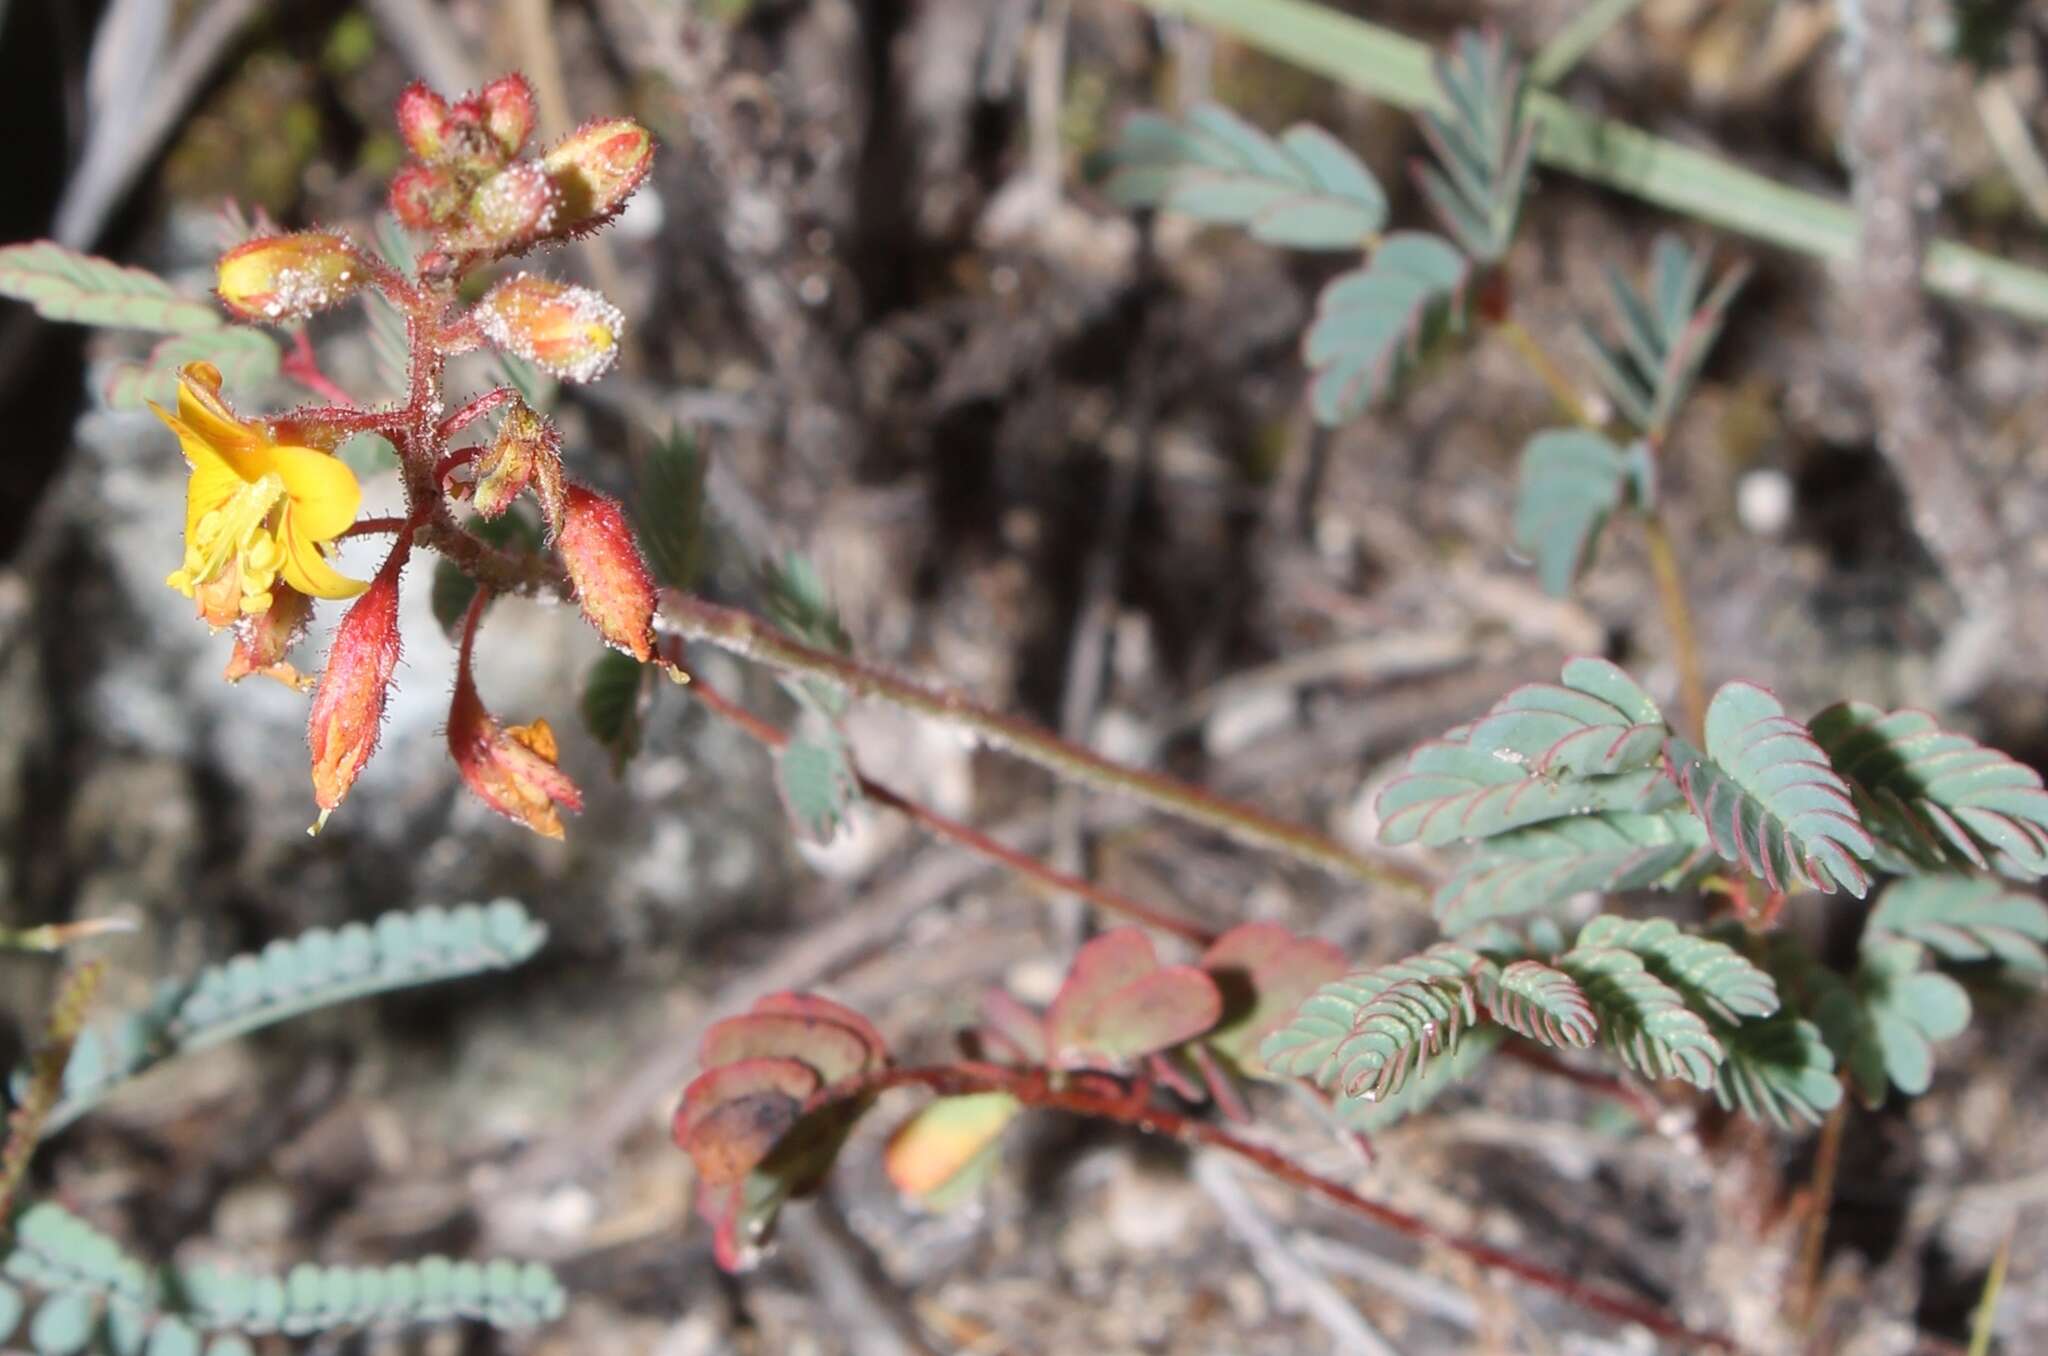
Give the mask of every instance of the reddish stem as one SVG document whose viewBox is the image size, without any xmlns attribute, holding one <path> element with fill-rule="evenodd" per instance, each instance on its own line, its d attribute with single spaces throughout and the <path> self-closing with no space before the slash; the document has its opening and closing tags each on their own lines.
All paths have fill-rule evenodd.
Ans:
<svg viewBox="0 0 2048 1356">
<path fill-rule="evenodd" d="M 898 811 L 934 835 L 961 845 L 1016 874 L 1061 892 L 1077 895 L 1107 912 L 1159 929 L 1205 948 L 1215 940 L 1215 934 L 1198 924 L 1153 907 L 1085 879 L 1060 870 L 1006 846 L 981 831 L 943 815 L 863 775 L 857 775 L 858 786 L 868 798 Z M 670 669 L 706 707 L 763 746 L 778 750 L 790 743 L 788 733 L 732 701 L 675 663 Z"/>
<path fill-rule="evenodd" d="M 357 404 L 350 394 L 325 375 L 319 365 L 306 332 L 301 328 L 293 333 L 293 347 L 281 360 L 279 371 L 340 408 L 353 411 Z"/>
<path fill-rule="evenodd" d="M 1552 1293 L 1585 1310 L 1645 1327 L 1665 1339 L 1734 1352 L 1734 1341 L 1725 1334 L 1692 1330 L 1659 1306 L 1613 1293 L 1485 1242 L 1445 1231 L 1418 1217 L 1364 1197 L 1340 1183 L 1315 1174 L 1272 1149 L 1242 1138 L 1218 1124 L 1195 1120 L 1154 1105 L 1138 1088 L 1113 1093 L 1055 1078 L 1043 1070 L 1019 1070 L 965 1061 L 956 1064 L 883 1069 L 849 1078 L 827 1089 L 820 1102 L 870 1095 L 892 1087 L 919 1086 L 945 1096 L 992 1092 L 1005 1092 L 1027 1105 L 1110 1121 L 1187 1144 L 1219 1149 L 1250 1163 L 1279 1180 L 1324 1199 L 1400 1235 L 1453 1250 L 1482 1265 Z"/>
<path fill-rule="evenodd" d="M 445 442 L 477 419 L 503 405 L 519 399 L 518 394 L 512 387 L 499 386 L 476 396 L 442 420 L 437 429 L 436 436 Z"/>
<path fill-rule="evenodd" d="M 1647 1127 L 1656 1127 L 1666 1107 L 1654 1097 L 1619 1077 L 1573 1066 L 1542 1047 L 1519 1040 L 1510 1040 L 1501 1048 L 1504 1054 L 1538 1070 L 1566 1080 L 1625 1107 Z"/>
<path fill-rule="evenodd" d="M 341 534 L 344 538 L 400 533 L 416 523 L 406 516 L 393 515 L 359 519 Z"/>
</svg>

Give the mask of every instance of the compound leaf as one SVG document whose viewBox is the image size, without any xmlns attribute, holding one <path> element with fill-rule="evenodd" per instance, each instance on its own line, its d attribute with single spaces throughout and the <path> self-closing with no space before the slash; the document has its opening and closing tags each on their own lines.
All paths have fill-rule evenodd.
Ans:
<svg viewBox="0 0 2048 1356">
<path fill-rule="evenodd" d="M 1675 737 L 1667 743 L 1665 757 L 1692 810 L 1706 826 L 1714 847 L 1723 857 L 1761 876 L 1773 891 L 1810 887 L 1828 894 L 1843 889 L 1861 899 L 1867 892 L 1870 878 L 1862 863 L 1873 858 L 1877 847 L 1860 822 L 1847 785 L 1807 729 L 1788 716 L 1773 693 L 1749 683 L 1729 683 L 1717 691 L 1705 718 L 1705 753 Z"/>
<path fill-rule="evenodd" d="M 1610 811 L 1654 812 L 1664 807 L 1669 791 L 1656 758 L 1668 731 L 1652 699 L 1617 667 L 1602 659 L 1578 658 L 1565 665 L 1561 684 L 1530 684 L 1509 693 L 1484 716 L 1413 752 L 1402 776 L 1389 783 L 1377 799 L 1381 840 L 1391 845 L 1415 842 L 1436 847 L 1460 839 L 1487 838 L 1543 821 Z"/>
<path fill-rule="evenodd" d="M 1780 997 L 1773 976 L 1724 941 L 1685 932 L 1669 919 L 1630 919 L 1602 914 L 1586 922 L 1575 942 L 1578 948 L 1619 948 L 1639 955 L 1653 974 L 1682 993 L 1691 1009 L 1728 1024 L 1771 1015 L 1780 1008 Z"/>
<path fill-rule="evenodd" d="M 1539 432 L 1525 444 L 1520 465 L 1514 528 L 1517 548 L 1535 560 L 1542 587 L 1553 596 L 1564 596 L 1592 556 L 1593 546 L 1609 515 L 1624 503 L 1629 483 L 1630 457 L 1598 432 L 1580 429 Z"/>
<path fill-rule="evenodd" d="M 1447 241 L 1428 233 L 1404 232 L 1388 235 L 1367 264 L 1334 278 L 1318 295 L 1316 315 L 1303 340 L 1305 362 L 1314 374 L 1310 402 L 1318 422 L 1334 426 L 1356 417 L 1395 387 L 1436 339 L 1463 326 L 1468 263 Z"/>
<path fill-rule="evenodd" d="M 1524 74 L 1497 31 L 1481 34 L 1468 29 L 1459 33 L 1449 54 L 1434 61 L 1435 78 L 1444 96 L 1444 108 L 1423 110 L 1419 121 L 1436 163 L 1418 166 L 1417 177 L 1427 201 L 1462 249 L 1476 259 L 1495 263 L 1504 257 L 1513 237 L 1533 158 L 1534 132 L 1523 108 Z"/>
<path fill-rule="evenodd" d="M 705 503 L 706 460 L 691 434 L 677 427 L 648 453 L 637 469 L 637 484 L 633 507 L 640 545 L 657 582 L 682 591 L 694 588 L 703 571 L 708 542 Z"/>
<path fill-rule="evenodd" d="M 1495 836 L 1436 890 L 1432 908 L 1447 931 L 1458 933 L 1490 921 L 1530 912 L 1585 891 L 1607 893 L 1653 886 L 1668 888 L 1691 873 L 1708 847 L 1704 827 L 1684 808 L 1650 814 L 1608 812 L 1557 819 Z"/>
<path fill-rule="evenodd" d="M 0 247 L 0 294 L 29 302 L 39 314 L 50 320 L 180 334 L 224 328 L 222 316 L 211 299 L 184 295 L 153 274 L 75 251 L 52 241 L 44 240 Z"/>
<path fill-rule="evenodd" d="M 1474 978 L 1489 965 L 1478 953 L 1451 943 L 1442 943 L 1403 961 L 1355 973 L 1321 986 L 1302 1006 L 1291 1021 L 1263 1041 L 1259 1055 L 1273 1073 L 1306 1078 L 1331 1092 L 1340 1102 L 1381 1101 L 1394 1094 L 1434 1056 L 1454 1051 L 1463 1032 L 1477 1019 Z"/>
<path fill-rule="evenodd" d="M 1711 1087 L 1724 1052 L 1705 1020 L 1688 1007 L 1683 994 L 1651 972 L 1637 953 L 1617 947 L 1580 946 L 1558 958 L 1553 964 L 1577 983 L 1598 1016 L 1604 1041 L 1630 1068 L 1653 1079 L 1679 1078 L 1703 1089 Z"/>
<path fill-rule="evenodd" d="M 1493 1020 L 1523 1036 L 1549 1046 L 1590 1047 L 1599 1031 L 1598 1019 L 1586 995 L 1568 974 L 1534 960 L 1516 960 L 1480 983 L 1481 998 Z"/>
<path fill-rule="evenodd" d="M 1661 437 L 1692 384 L 1723 323 L 1731 302 L 1747 276 L 1746 266 L 1725 272 L 1703 299 L 1708 263 L 1672 235 L 1660 235 L 1654 245 L 1650 291 L 1641 293 L 1615 269 L 1608 268 L 1608 283 L 1619 319 L 1619 338 L 1610 341 L 1588 323 L 1581 326 L 1603 386 L 1627 419 L 1648 434 Z"/>
<path fill-rule="evenodd" d="M 2048 908 L 2038 898 L 2007 889 L 1995 880 L 1960 875 L 1928 875 L 1894 881 L 1885 888 L 1865 925 L 1866 940 L 1894 936 L 1919 941 L 1945 960 L 1963 962 L 1991 960 L 2033 974 L 2048 974 Z"/>
<path fill-rule="evenodd" d="M 1304 250 L 1360 249 L 1378 234 L 1386 219 L 1386 199 L 1375 177 L 1345 146 L 1320 128 L 1298 123 L 1275 140 L 1221 106 L 1207 103 L 1191 111 L 1184 126 L 1154 114 L 1139 114 L 1126 121 L 1118 141 L 1106 155 L 1107 192 L 1119 205 L 1176 211 L 1204 222 L 1240 226 L 1261 241 Z"/>
<path fill-rule="evenodd" d="M 1815 1023 L 1783 1010 L 1771 1018 L 1747 1021 L 1721 1030 L 1726 1056 L 1717 1072 L 1713 1086 L 1719 1105 L 1789 1129 L 1805 1124 L 1819 1124 L 1839 1101 L 1843 1091 L 1829 1046 Z"/>
<path fill-rule="evenodd" d="M 809 736 L 794 738 L 779 752 L 776 762 L 777 784 L 788 812 L 801 837 L 818 844 L 829 843 L 842 827 L 853 805 L 861 798 L 860 785 L 846 741 L 835 731 L 828 730 Z"/>
<path fill-rule="evenodd" d="M 1892 864 L 1906 871 L 1969 865 L 2027 881 L 2048 874 L 2048 793 L 2038 772 L 1965 736 L 1943 731 L 1929 714 L 1911 709 L 1887 713 L 1864 702 L 1841 702 L 1814 717 L 1812 734 L 1849 784 L 1868 825 L 1905 859 Z"/>
</svg>

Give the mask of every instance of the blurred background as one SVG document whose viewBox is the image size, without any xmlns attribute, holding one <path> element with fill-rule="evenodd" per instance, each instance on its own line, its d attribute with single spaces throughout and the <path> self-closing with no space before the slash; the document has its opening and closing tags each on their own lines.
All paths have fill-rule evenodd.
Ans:
<svg viewBox="0 0 2048 1356">
<path fill-rule="evenodd" d="M 605 292 L 627 315 L 626 358 L 604 382 L 558 395 L 571 473 L 617 490 L 652 441 L 686 426 L 714 459 L 715 595 L 750 604 L 748 563 L 794 549 L 816 563 L 860 654 L 1363 843 L 1387 762 L 1575 652 L 1608 654 L 1668 699 L 1676 683 L 1638 539 L 1614 533 L 1573 602 L 1549 600 L 1509 551 L 1515 451 L 1553 416 L 1545 390 L 1496 342 L 1433 366 L 1390 411 L 1320 435 L 1307 418 L 1298 343 L 1317 286 L 1347 264 L 1113 209 L 1082 172 L 1126 112 L 1218 98 L 1268 130 L 1305 118 L 1337 132 L 1396 190 L 1395 221 L 1421 214 L 1401 166 L 1420 149 L 1408 117 L 1127 0 L 0 0 L 0 240 L 53 237 L 204 290 L 235 211 L 368 235 L 401 154 L 389 109 L 415 77 L 452 94 L 517 68 L 538 87 L 544 139 L 597 115 L 632 113 L 661 141 L 655 173 L 616 228 L 541 265 Z M 145 1253 L 370 1262 L 432 1250 L 551 1259 L 577 1298 L 551 1331 L 421 1338 L 432 1352 L 1287 1352 L 1339 1349 L 1298 1282 L 1305 1266 L 1403 1351 L 1646 1351 L 1646 1343 L 1251 1181 L 1232 1183 L 1131 1136 L 1048 1121 L 1023 1132 L 982 1202 L 937 1218 L 907 1212 L 875 1167 L 874 1121 L 848 1154 L 830 1201 L 789 1213 L 783 1253 L 752 1277 L 719 1276 L 663 1127 L 701 1025 L 772 987 L 818 987 L 874 1015 L 900 1050 L 941 1053 L 985 986 L 1049 998 L 1077 933 L 1072 914 L 873 810 L 827 850 L 795 845 L 762 752 L 665 691 L 624 773 L 579 730 L 578 690 L 598 644 L 571 610 L 500 607 L 480 646 L 484 699 L 508 719 L 549 718 L 589 805 L 560 844 L 505 825 L 463 795 L 440 736 L 453 662 L 416 569 L 406 583 L 406 653 L 381 750 L 340 814 L 311 839 L 302 697 L 276 684 L 221 682 L 228 649 L 161 580 L 178 562 L 185 466 L 157 421 L 103 397 L 142 339 L 54 325 L 0 302 L 0 923 L 121 916 L 141 930 L 106 945 L 116 997 L 283 934 L 419 905 L 516 896 L 552 927 L 550 949 L 517 974 L 347 1009 L 183 1063 L 66 1134 L 37 1164 L 40 1182 Z M 1957 613 L 1882 457 L 1844 280 L 1809 262 L 1696 229 L 1561 175 L 1541 174 L 1510 268 L 1523 321 L 1563 355 L 1609 264 L 1640 273 L 1658 228 L 1758 267 L 1668 453 L 1668 497 L 1714 679 L 1758 678 L 1802 711 L 1840 696 L 1930 706 L 2030 763 L 2048 753 L 2048 694 L 2016 645 L 1939 691 L 1933 665 Z M 1722 1324 L 1795 1245 L 1781 1208 L 1812 1172 L 1805 1139 L 1758 1136 L 1733 1180 L 1680 1141 L 1604 1134 L 1599 1107 L 1572 1087 L 1507 1068 L 1382 1140 L 1367 1192 Z M 1994 1249 L 2018 1217 L 2005 1349 L 2048 1337 L 2048 1245 L 2026 1214 L 2048 1191 L 2040 1010 L 2014 1006 L 1947 1049 L 1931 1096 L 1851 1120 L 1828 1243 L 1823 1351 L 1958 1350 Z M 1432 936 L 1398 904 L 1088 797 L 889 711 L 858 707 L 849 721 L 864 770 L 937 808 L 1215 924 L 1268 917 L 1384 959 Z M 1805 188 L 1843 194 L 1844 84 L 1834 6 L 1814 0 L 1649 0 L 1571 76 L 1571 99 Z M 2042 260 L 2038 140 L 2048 11 L 1959 3 L 1936 111 L 1943 227 L 2001 255 Z M 2041 501 L 2045 383 L 2035 327 L 1981 310 L 1943 310 L 1944 378 L 1977 435 L 1968 454 L 2012 506 Z M 1530 49 L 1578 8 L 1565 0 L 1398 0 L 1349 8 L 1431 44 L 1478 20 Z M 312 326 L 327 371 L 365 399 L 391 394 L 389 360 L 355 308 Z M 1310 1117 L 1276 1098 L 1273 1132 L 1325 1170 L 1356 1168 Z M 0 984 L 15 1020 L 41 1010 L 50 966 L 8 957 Z M 707 653 L 703 671 L 762 711 L 790 715 L 773 682 Z M 231 393 L 245 411 L 299 399 L 283 383 Z M 1293 1273 L 1250 1240 L 1243 1209 L 1282 1241 Z M 366 481 L 366 513 L 398 502 L 391 476 Z M 406 1342 L 352 1338 L 322 1350 L 411 1351 Z"/>
</svg>

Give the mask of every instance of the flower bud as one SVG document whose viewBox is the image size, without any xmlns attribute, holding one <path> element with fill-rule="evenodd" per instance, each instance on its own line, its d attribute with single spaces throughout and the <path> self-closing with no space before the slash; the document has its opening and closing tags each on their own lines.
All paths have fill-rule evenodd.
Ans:
<svg viewBox="0 0 2048 1356">
<path fill-rule="evenodd" d="M 411 229 L 429 229 L 447 222 L 464 204 L 464 190 L 454 175 L 443 168 L 415 163 L 402 169 L 392 179 L 389 191 L 389 208 L 402 224 Z"/>
<path fill-rule="evenodd" d="M 522 273 L 494 288 L 478 305 L 478 318 L 487 337 L 499 347 L 531 361 L 558 378 L 585 383 L 602 375 L 616 358 L 623 318 L 618 309 L 592 290 Z"/>
<path fill-rule="evenodd" d="M 609 644 L 645 663 L 651 658 L 654 649 L 653 620 L 657 598 L 655 586 L 636 546 L 624 512 L 616 501 L 574 483 L 565 488 L 563 524 L 555 545 L 565 564 L 586 618 Z"/>
<path fill-rule="evenodd" d="M 309 713 L 308 737 L 312 760 L 312 780 L 321 813 L 315 831 L 339 805 L 375 749 L 401 644 L 398 622 L 398 583 L 410 546 L 410 536 L 402 537 L 366 591 L 355 601 L 338 626 Z"/>
<path fill-rule="evenodd" d="M 618 118 L 587 123 L 546 152 L 541 165 L 561 191 L 562 216 L 557 230 L 564 234 L 591 230 L 617 213 L 651 168 L 654 147 L 650 132 L 631 118 Z"/>
<path fill-rule="evenodd" d="M 273 586 L 271 607 L 258 614 L 241 618 L 235 625 L 235 643 L 224 677 L 233 683 L 253 674 L 267 676 L 303 692 L 314 681 L 300 674 L 286 659 L 291 648 L 304 636 L 312 608 L 312 598 L 280 582 Z"/>
<path fill-rule="evenodd" d="M 444 151 L 449 108 L 446 100 L 422 83 L 416 82 L 401 92 L 396 107 L 396 118 L 401 138 L 413 156 L 424 162 L 434 162 Z"/>
<path fill-rule="evenodd" d="M 551 537 L 560 533 L 564 520 L 563 483 L 559 433 L 547 420 L 519 400 L 503 418 L 490 449 L 478 460 L 473 502 L 476 509 L 485 519 L 494 519 L 503 514 L 523 488 L 531 486 L 540 505 Z"/>
<path fill-rule="evenodd" d="M 531 86 L 523 75 L 512 73 L 498 78 L 485 86 L 475 97 L 481 108 L 483 125 L 508 157 L 519 154 L 532 134 L 536 121 L 535 97 Z"/>
<path fill-rule="evenodd" d="M 511 253 L 552 234 L 559 215 L 560 191 L 534 163 L 526 162 L 507 167 L 481 183 L 463 212 L 464 228 L 453 245 L 464 250 L 493 254 Z"/>
<path fill-rule="evenodd" d="M 448 720 L 447 736 L 450 753 L 469 789 L 488 807 L 546 837 L 560 839 L 565 835 L 559 810 L 581 813 L 582 801 L 576 784 L 557 766 L 558 750 L 552 729 L 543 718 L 528 725 L 504 727 L 483 707 L 471 675 L 466 644 Z"/>
<path fill-rule="evenodd" d="M 252 239 L 228 251 L 219 261 L 217 292 L 229 309 L 243 319 L 269 321 L 297 320 L 339 303 L 354 293 L 366 278 L 365 262 L 350 243 L 339 235 L 315 231 Z"/>
</svg>

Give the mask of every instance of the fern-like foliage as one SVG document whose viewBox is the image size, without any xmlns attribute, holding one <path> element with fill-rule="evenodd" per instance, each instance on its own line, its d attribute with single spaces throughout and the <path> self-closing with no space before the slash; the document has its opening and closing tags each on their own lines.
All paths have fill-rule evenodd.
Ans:
<svg viewBox="0 0 2048 1356">
<path fill-rule="evenodd" d="M 1652 698 L 1619 669 L 1604 660 L 1581 658 L 1566 664 L 1561 685 L 1533 684 L 1512 691 L 1478 720 L 1414 751 L 1402 776 L 1390 783 L 1378 798 L 1381 840 L 1391 845 L 1413 842 L 1439 846 L 1463 838 L 1487 838 L 1536 823 L 1598 812 L 1653 811 L 1668 803 L 1669 788 L 1656 761 L 1668 730 Z"/>
<path fill-rule="evenodd" d="M 1712 1083 L 1718 1101 L 1724 1108 L 1738 1109 L 1755 1120 L 1768 1120 L 1784 1128 L 1820 1123 L 1841 1098 L 1841 1087 L 1829 1047 L 1816 1023 L 1783 1011 L 1771 1018 L 1748 1021 L 1723 1031 L 1725 1057 Z"/>
<path fill-rule="evenodd" d="M 1812 734 L 1852 789 L 1866 823 L 1895 853 L 1884 865 L 1905 872 L 1972 866 L 2030 882 L 2048 873 L 2048 793 L 2038 772 L 1965 736 L 1943 731 L 1931 716 L 1916 710 L 1885 712 L 1864 702 L 1843 702 L 1814 717 Z"/>
<path fill-rule="evenodd" d="M 1438 888 L 1432 904 L 1440 923 L 1454 934 L 1490 921 L 1529 913 L 1588 890 L 1606 893 L 1656 886 L 1668 889 L 1692 874 L 1708 851 L 1705 828 L 1682 806 L 1656 813 L 1607 812 L 1556 819 L 1489 838 L 1478 852 Z"/>
<path fill-rule="evenodd" d="M 1263 1041 L 1259 1056 L 1276 1075 L 1304 1077 L 1331 1092 L 1342 1102 L 1383 1100 L 1396 1093 L 1436 1055 L 1454 1050 L 1463 1031 L 1478 1018 L 1473 977 L 1489 964 L 1480 954 L 1452 943 L 1442 943 L 1403 961 L 1355 973 L 1320 987 L 1302 1006 L 1291 1021 Z"/>
<path fill-rule="evenodd" d="M 1535 560 L 1539 579 L 1547 592 L 1563 597 L 1591 558 L 1593 545 L 1610 514 L 1622 506 L 1628 495 L 1630 456 L 1600 433 L 1583 429 L 1554 429 L 1535 434 L 1524 447 L 1521 457 L 1514 526 L 1516 548 Z"/>
<path fill-rule="evenodd" d="M 1662 438 L 1698 373 L 1748 272 L 1744 266 L 1729 270 L 1705 293 L 1708 264 L 1674 236 L 1663 235 L 1655 242 L 1649 289 L 1640 293 L 1618 270 L 1608 269 L 1609 287 L 1620 323 L 1618 339 L 1609 340 L 1588 324 L 1582 328 L 1602 383 L 1625 418 L 1654 438 Z"/>
<path fill-rule="evenodd" d="M 207 969 L 194 979 L 163 983 L 148 1006 L 81 1034 L 64 1072 L 62 1100 L 45 1123 L 51 1131 L 68 1123 L 104 1097 L 114 1086 L 177 1054 L 204 1048 L 296 1015 L 357 997 L 514 966 L 533 956 L 545 939 L 545 928 L 513 901 L 385 914 L 372 925 L 351 924 L 337 930 L 318 929 Z M 17 1073 L 12 1091 L 17 1098 L 25 1084 Z"/>
<path fill-rule="evenodd" d="M 248 1351 L 244 1337 L 272 1334 L 303 1337 L 344 1328 L 385 1328 L 471 1318 L 505 1330 L 530 1327 L 557 1318 L 565 1306 L 564 1290 L 548 1267 L 502 1259 L 481 1264 L 437 1257 L 386 1267 L 330 1267 L 302 1264 L 284 1275 L 247 1275 L 200 1267 L 151 1269 L 122 1250 L 113 1240 L 55 1204 L 43 1202 L 24 1212 L 16 1222 L 14 1245 L 0 1265 L 0 1341 L 19 1323 L 29 1307 L 18 1286 L 46 1293 L 25 1327 L 24 1339 L 37 1356 L 60 1356 L 89 1349 L 125 1356 L 129 1353 L 198 1352 L 209 1334 L 208 1356 Z"/>
<path fill-rule="evenodd" d="M 1183 124 L 1146 112 L 1128 118 L 1104 162 L 1107 192 L 1119 205 L 1176 211 L 1204 222 L 1240 226 L 1258 240 L 1304 250 L 1360 249 L 1377 236 L 1385 222 L 1387 203 L 1379 183 L 1355 155 L 1322 129 L 1303 123 L 1290 127 L 1276 140 L 1221 106 L 1205 103 L 1191 110 Z"/>
<path fill-rule="evenodd" d="M 1724 1050 L 1703 1018 L 1688 1007 L 1683 994 L 1653 973 L 1637 953 L 1617 947 L 1580 946 L 1556 959 L 1555 966 L 1577 983 L 1599 1018 L 1603 1042 L 1633 1070 L 1653 1079 L 1681 1079 L 1703 1089 L 1712 1087 Z"/>
<path fill-rule="evenodd" d="M 1862 1101 L 1871 1107 L 1883 1104 L 1889 1083 L 1908 1095 L 1924 1093 L 1932 1083 L 1935 1043 L 1956 1036 L 1967 1027 L 1971 1009 L 1966 991 L 1950 977 L 1924 968 L 1927 950 L 1911 939 L 1866 939 L 1855 974 L 1849 981 L 1816 964 L 1805 974 L 1812 1016 Z"/>
<path fill-rule="evenodd" d="M 1527 1038 L 1549 1046 L 1585 1048 L 1593 1044 L 1600 1027 L 1590 1000 L 1568 973 L 1536 961 L 1524 959 L 1512 962 L 1495 973 L 1483 973 L 1478 988 L 1489 1015 L 1501 1025 Z"/>
<path fill-rule="evenodd" d="M 1419 186 L 1438 217 L 1468 255 L 1491 264 L 1503 258 L 1513 237 L 1533 158 L 1534 132 L 1523 107 L 1524 73 L 1498 32 L 1481 33 L 1461 30 L 1449 53 L 1435 60 L 1436 81 L 1444 97 L 1442 109 L 1423 111 L 1419 123 L 1436 162 L 1417 167 Z"/>
<path fill-rule="evenodd" d="M 1689 1008 L 1730 1025 L 1775 1014 L 1782 1004 L 1773 976 L 1724 941 L 1687 932 L 1668 919 L 1634 920 L 1603 914 L 1587 921 L 1575 942 L 1579 948 L 1618 948 L 1638 954 L 1651 972 L 1682 994 Z"/>
<path fill-rule="evenodd" d="M 1886 887 L 1865 925 L 1865 942 L 1894 936 L 1920 942 L 1944 960 L 1960 962 L 1995 961 L 2013 969 L 2036 975 L 2048 974 L 2048 908 L 2037 897 L 2012 891 L 1993 879 L 1954 875 L 1929 875 L 1894 881 Z"/>
<path fill-rule="evenodd" d="M 1448 241 L 1427 232 L 1399 232 L 1388 236 L 1365 266 L 1341 275 L 1325 286 L 1317 298 L 1316 315 L 1303 340 L 1304 359 L 1314 375 L 1310 395 L 1316 420 L 1331 427 L 1355 418 L 1392 391 L 1437 340 L 1464 327 L 1466 316 L 1469 263 Z"/>
<path fill-rule="evenodd" d="M 147 271 L 130 268 L 46 240 L 0 247 L 0 294 L 28 301 L 45 319 L 177 334 L 222 328 L 223 319 L 212 299 L 185 295 Z"/>
<path fill-rule="evenodd" d="M 1863 865 L 1876 854 L 1875 844 L 1860 822 L 1847 786 L 1807 729 L 1787 715 L 1774 694 L 1749 683 L 1729 683 L 1717 692 L 1706 715 L 1704 753 L 1676 737 L 1666 745 L 1666 758 L 1694 813 L 1706 824 L 1713 846 L 1722 856 L 1761 876 L 1774 891 L 1810 887 L 1829 894 L 1842 889 L 1860 898 L 1869 890 L 1869 876 Z"/>
</svg>

